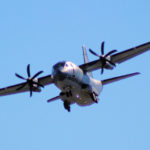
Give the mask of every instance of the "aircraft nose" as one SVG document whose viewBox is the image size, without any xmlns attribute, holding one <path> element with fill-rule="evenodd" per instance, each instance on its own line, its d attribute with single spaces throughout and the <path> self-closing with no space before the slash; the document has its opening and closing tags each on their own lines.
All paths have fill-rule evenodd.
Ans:
<svg viewBox="0 0 150 150">
<path fill-rule="evenodd" d="M 65 79 L 65 75 L 62 71 L 61 73 L 61 70 L 57 69 L 54 69 L 52 73 L 52 77 L 54 80 L 55 81 L 63 81 Z"/>
<path fill-rule="evenodd" d="M 53 66 L 52 75 L 53 79 L 54 78 L 60 74 L 60 69 L 58 68 L 54 68 Z"/>
<path fill-rule="evenodd" d="M 65 64 L 64 60 L 63 62 L 60 62 L 54 65 L 53 67 L 52 74 L 53 78 L 57 78 L 59 76 L 63 73 L 62 70 L 65 65 Z"/>
<path fill-rule="evenodd" d="M 63 67 L 64 67 L 66 62 L 65 61 L 61 61 L 63 62 L 60 62 L 54 65 L 53 68 L 54 70 L 58 70 Z"/>
</svg>

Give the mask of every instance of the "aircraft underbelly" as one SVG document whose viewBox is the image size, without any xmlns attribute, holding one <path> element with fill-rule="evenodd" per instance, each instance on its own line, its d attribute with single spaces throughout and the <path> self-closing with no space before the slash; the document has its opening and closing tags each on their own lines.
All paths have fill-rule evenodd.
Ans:
<svg viewBox="0 0 150 150">
<path fill-rule="evenodd" d="M 85 106 L 90 105 L 94 103 L 90 95 L 89 89 L 83 89 L 82 86 L 83 83 L 71 80 L 65 79 L 65 80 L 57 82 L 56 86 L 60 89 L 61 89 L 62 92 L 66 92 L 70 90 L 72 94 L 73 95 L 68 97 L 65 95 L 60 98 L 64 101 L 66 100 L 70 102 L 70 104 L 76 103 L 81 106 Z"/>
<path fill-rule="evenodd" d="M 64 81 L 58 81 L 56 84 L 56 86 L 60 89 L 65 92 L 67 92 L 67 90 L 71 90 L 79 88 L 78 89 L 80 90 L 81 89 L 81 85 L 76 81 L 71 80 L 67 79 L 62 80 Z"/>
<path fill-rule="evenodd" d="M 75 101 L 78 105 L 83 106 L 85 106 L 90 105 L 94 103 L 89 93 L 86 91 L 80 90 L 82 91 L 76 92 L 75 91 L 76 98 L 75 96 Z"/>
</svg>

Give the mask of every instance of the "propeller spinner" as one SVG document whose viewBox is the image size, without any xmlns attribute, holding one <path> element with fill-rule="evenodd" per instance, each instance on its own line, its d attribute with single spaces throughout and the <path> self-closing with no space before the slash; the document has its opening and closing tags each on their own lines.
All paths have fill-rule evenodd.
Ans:
<svg viewBox="0 0 150 150">
<path fill-rule="evenodd" d="M 38 79 L 35 77 L 39 76 L 42 72 L 43 74 L 43 71 L 40 71 L 37 73 L 32 77 L 31 78 L 30 68 L 30 64 L 28 64 L 27 67 L 27 76 L 29 77 L 25 78 L 20 75 L 16 73 L 14 74 L 19 78 L 27 81 L 26 82 L 26 83 L 22 85 L 22 86 L 17 89 L 18 90 L 20 90 L 28 84 L 30 92 L 30 97 L 31 97 L 34 90 L 33 88 L 36 86 L 37 87 L 45 87 L 43 85 L 38 82 L 39 81 L 35 79 Z"/>
<path fill-rule="evenodd" d="M 104 40 L 101 45 L 101 55 L 100 55 L 96 53 L 92 50 L 90 48 L 89 50 L 92 54 L 98 57 L 99 57 L 100 61 L 101 59 L 102 65 L 101 74 L 103 74 L 105 66 L 107 63 L 111 64 L 112 66 L 116 66 L 112 61 L 108 59 L 108 55 L 109 56 L 114 53 L 118 51 L 117 50 L 113 50 L 109 52 L 106 54 L 104 54 Z"/>
</svg>

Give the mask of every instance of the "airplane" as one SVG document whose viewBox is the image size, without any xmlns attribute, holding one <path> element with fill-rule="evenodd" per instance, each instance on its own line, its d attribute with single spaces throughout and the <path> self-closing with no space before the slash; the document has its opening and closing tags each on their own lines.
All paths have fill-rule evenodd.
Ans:
<svg viewBox="0 0 150 150">
<path fill-rule="evenodd" d="M 14 85 L 3 88 L 0 88 L 0 96 L 4 96 L 7 95 L 20 93 L 29 91 L 30 93 L 30 97 L 32 96 L 33 92 L 41 92 L 41 88 L 50 84 L 55 84 L 57 88 L 61 91 L 59 95 L 55 97 L 48 100 L 47 101 L 48 103 L 56 100 L 61 99 L 63 102 L 64 107 L 69 113 L 70 111 L 70 105 L 74 104 L 75 103 L 79 105 L 80 106 L 87 106 L 96 103 L 98 103 L 99 99 L 98 97 L 100 94 L 102 90 L 105 85 L 134 76 L 140 74 L 139 72 L 136 72 L 107 79 L 103 80 L 97 80 L 93 78 L 92 71 L 94 71 L 98 69 L 101 69 L 101 74 L 103 74 L 104 70 L 104 69 L 108 69 L 113 70 L 116 65 L 130 59 L 147 51 L 150 50 L 150 42 L 122 51 L 117 53 L 117 50 L 113 50 L 109 52 L 106 54 L 104 54 L 104 42 L 102 42 L 101 47 L 101 55 L 100 55 L 96 53 L 91 49 L 89 49 L 89 52 L 98 57 L 98 59 L 94 61 L 89 62 L 87 54 L 86 47 L 82 46 L 84 61 L 84 63 L 80 65 L 79 66 L 70 61 L 61 61 L 55 64 L 52 69 L 52 73 L 49 75 L 41 77 L 38 78 L 39 75 L 43 73 L 43 71 L 41 71 L 37 72 L 32 78 L 31 75 L 30 68 L 30 64 L 27 65 L 27 78 L 26 78 L 22 76 L 17 73 L 15 75 L 19 78 L 25 80 L 23 81 L 25 82 Z"/>
</svg>

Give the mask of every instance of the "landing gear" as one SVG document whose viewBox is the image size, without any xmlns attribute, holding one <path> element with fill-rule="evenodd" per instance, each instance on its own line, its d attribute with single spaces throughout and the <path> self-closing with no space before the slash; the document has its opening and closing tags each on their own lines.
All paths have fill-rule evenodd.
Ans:
<svg viewBox="0 0 150 150">
<path fill-rule="evenodd" d="M 69 113 L 70 111 L 70 104 L 66 99 L 64 102 L 64 107 Z"/>
<path fill-rule="evenodd" d="M 66 92 L 66 96 L 69 97 L 73 96 L 72 95 L 72 92 L 70 91 L 68 92 Z"/>
<path fill-rule="evenodd" d="M 90 94 L 90 95 L 92 99 L 95 103 L 98 103 L 98 98 L 96 93 L 94 92 Z"/>
<path fill-rule="evenodd" d="M 67 86 L 63 88 L 65 92 L 63 92 L 67 97 L 71 97 L 72 95 L 72 93 L 71 88 L 72 90 L 71 86 Z"/>
<path fill-rule="evenodd" d="M 72 96 L 72 92 L 70 91 L 66 92 L 61 92 L 60 95 L 61 96 L 67 95 L 65 96 L 70 97 Z"/>
<path fill-rule="evenodd" d="M 60 99 L 64 100 L 64 107 L 69 113 L 70 111 L 70 102 L 67 100 L 64 99 L 69 99 L 67 98 L 72 97 L 72 93 L 70 89 L 69 91 L 66 92 L 62 92 L 60 93 L 60 97 L 63 97 Z"/>
</svg>

